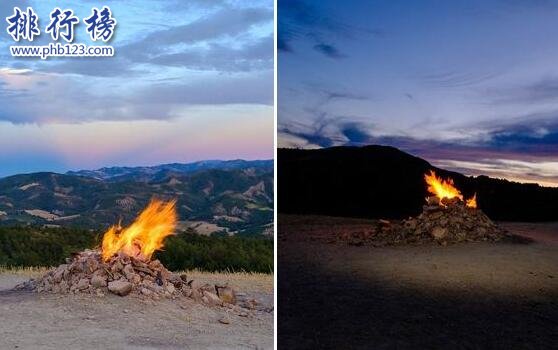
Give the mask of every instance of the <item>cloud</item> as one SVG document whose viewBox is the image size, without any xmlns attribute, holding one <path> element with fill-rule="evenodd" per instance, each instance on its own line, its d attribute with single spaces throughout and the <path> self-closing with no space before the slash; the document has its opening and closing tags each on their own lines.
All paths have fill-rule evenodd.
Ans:
<svg viewBox="0 0 558 350">
<path fill-rule="evenodd" d="M 148 73 L 145 68 L 141 68 L 133 65 L 127 60 L 121 57 L 99 58 L 94 57 L 90 58 L 86 57 L 82 57 L 78 58 L 74 58 L 57 63 L 37 65 L 35 70 L 46 73 L 71 74 L 86 76 L 111 78 L 112 77 L 123 77 L 130 78 Z"/>
<path fill-rule="evenodd" d="M 370 136 L 365 128 L 361 125 L 357 123 L 346 123 L 339 129 L 342 135 L 347 138 L 349 144 L 359 144 L 367 142 L 370 138 Z"/>
<path fill-rule="evenodd" d="M 532 116 L 503 126 L 496 127 L 488 133 L 488 141 L 486 142 L 490 147 L 512 151 L 519 153 L 553 156 L 558 155 L 558 119 L 554 117 L 550 119 L 536 119 Z"/>
<path fill-rule="evenodd" d="M 368 126 L 345 117 L 331 116 L 324 112 L 313 111 L 316 116 L 315 120 L 310 124 L 306 124 L 295 122 L 280 125 L 278 131 L 286 135 L 290 135 L 303 140 L 305 145 L 313 145 L 323 147 L 329 147 L 337 145 L 367 144 L 372 138 L 369 133 L 370 126 Z"/>
<path fill-rule="evenodd" d="M 550 77 L 545 77 L 535 82 L 526 84 L 521 86 L 492 89 L 488 90 L 488 97 L 493 104 L 536 104 L 555 101 L 558 97 L 558 77 L 552 76 Z"/>
<path fill-rule="evenodd" d="M 150 63 L 160 65 L 180 67 L 197 70 L 215 70 L 223 72 L 230 72 L 249 71 L 267 69 L 273 69 L 273 38 L 268 36 L 239 48 L 233 48 L 225 46 L 221 44 L 209 44 L 207 48 L 201 49 L 189 49 L 176 53 L 160 55 L 151 59 Z"/>
<path fill-rule="evenodd" d="M 336 59 L 343 58 L 347 56 L 343 54 L 339 52 L 339 51 L 335 46 L 328 44 L 322 43 L 321 43 L 314 45 L 314 49 L 328 57 Z"/>
<path fill-rule="evenodd" d="M 267 70 L 257 74 L 221 75 L 200 78 L 187 82 L 182 80 L 145 84 L 124 89 L 117 84 L 99 88 L 93 88 L 88 80 L 81 79 L 77 76 L 73 78 L 54 74 L 37 72 L 30 74 L 12 76 L 7 81 L 5 75 L 0 74 L 0 120 L 9 121 L 13 123 L 77 123 L 98 120 L 138 120 L 147 119 L 160 120 L 177 118 L 184 107 L 196 105 L 251 104 L 269 105 L 273 104 L 273 70 Z"/>
<path fill-rule="evenodd" d="M 199 43 L 205 43 L 224 38 L 234 38 L 241 34 L 248 32 L 253 26 L 264 23 L 272 23 L 273 19 L 273 13 L 272 9 L 257 8 L 231 8 L 227 6 L 218 11 L 187 24 L 175 26 L 170 28 L 156 31 L 151 33 L 142 39 L 124 46 L 119 51 L 131 61 L 150 63 L 157 60 L 157 57 L 166 55 L 161 53 L 162 48 L 167 48 L 174 45 L 191 45 Z"/>
<path fill-rule="evenodd" d="M 0 120 L 16 123 L 77 123 L 101 120 L 168 120 L 176 118 L 187 108 L 196 105 L 272 105 L 273 98 L 273 9 L 271 0 L 246 2 L 197 0 L 185 2 L 175 0 L 164 5 L 158 4 L 153 7 L 153 16 L 144 23 L 123 20 L 138 29 L 136 35 L 125 35 L 110 43 L 116 48 L 115 56 L 108 58 L 87 58 L 17 59 L 7 56 L 1 56 L 0 69 Z M 169 8 L 175 9 L 173 15 L 184 14 L 184 22 L 170 21 L 158 26 L 160 13 L 167 13 Z M 155 2 L 140 3 L 133 14 L 145 14 Z M 22 3 L 1 2 L 0 11 Z"/>
<path fill-rule="evenodd" d="M 278 50 L 285 52 L 294 52 L 293 44 L 297 41 L 310 41 L 314 50 L 330 58 L 340 58 L 345 56 L 332 41 L 336 38 L 351 39 L 363 35 L 382 36 L 383 32 L 376 29 L 361 28 L 344 23 L 336 18 L 334 14 L 327 13 L 324 9 L 311 5 L 307 2 L 302 0 L 283 0 L 278 2 Z"/>
<path fill-rule="evenodd" d="M 292 48 L 287 40 L 282 36 L 277 38 L 277 48 L 279 51 L 292 52 Z"/>
<path fill-rule="evenodd" d="M 320 92 L 324 94 L 326 102 L 328 102 L 336 100 L 366 100 L 369 98 L 368 97 L 349 92 L 335 90 L 321 89 Z"/>
<path fill-rule="evenodd" d="M 499 76 L 501 73 L 493 72 L 486 72 L 484 73 L 472 72 L 446 71 L 426 74 L 419 77 L 419 80 L 423 83 L 433 87 L 444 88 L 452 88 L 465 87 L 477 85 Z"/>
<path fill-rule="evenodd" d="M 269 70 L 256 75 L 252 74 L 248 76 L 224 76 L 222 75 L 211 78 L 204 78 L 202 82 L 183 83 L 173 84 L 155 84 L 140 90 L 133 98 L 137 102 L 160 104 L 194 104 L 207 105 L 212 104 L 216 105 L 221 104 L 266 104 L 271 105 L 273 102 L 273 71 Z"/>
</svg>

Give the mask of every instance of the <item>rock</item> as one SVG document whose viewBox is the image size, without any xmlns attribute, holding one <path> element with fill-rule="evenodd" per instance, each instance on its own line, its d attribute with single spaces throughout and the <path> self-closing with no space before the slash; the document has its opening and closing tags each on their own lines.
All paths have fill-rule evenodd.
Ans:
<svg viewBox="0 0 558 350">
<path fill-rule="evenodd" d="M 129 279 L 128 276 L 129 275 L 135 274 L 135 271 L 132 265 L 128 264 L 123 267 L 122 271 L 126 277 L 128 279 Z"/>
<path fill-rule="evenodd" d="M 415 230 L 417 224 L 416 220 L 412 219 L 410 219 L 405 222 L 405 226 L 410 230 Z"/>
<path fill-rule="evenodd" d="M 77 290 L 83 290 L 89 287 L 89 280 L 87 278 L 84 278 L 80 279 L 76 287 Z"/>
<path fill-rule="evenodd" d="M 128 295 L 131 291 L 132 289 L 132 285 L 130 282 L 126 281 L 119 280 L 117 281 L 113 281 L 108 283 L 108 289 L 113 293 L 122 296 Z"/>
<path fill-rule="evenodd" d="M 432 221 L 437 220 L 443 217 L 444 213 L 441 211 L 437 211 L 435 212 L 430 214 L 428 219 Z"/>
<path fill-rule="evenodd" d="M 431 196 L 427 198 L 427 204 L 430 206 L 439 206 L 440 202 L 439 198 L 435 196 Z"/>
<path fill-rule="evenodd" d="M 160 293 L 164 291 L 163 287 L 160 286 L 153 282 L 144 281 L 143 283 L 145 287 L 149 289 L 153 292 L 156 293 Z"/>
<path fill-rule="evenodd" d="M 423 206 L 423 211 L 426 212 L 433 212 L 433 211 L 435 212 L 441 209 L 440 208 L 439 206 L 433 206 L 429 205 L 427 206 Z"/>
<path fill-rule="evenodd" d="M 176 289 L 181 289 L 183 284 L 187 282 L 185 282 L 184 283 L 180 276 L 176 275 L 177 274 L 172 274 L 169 279 L 169 281 L 175 288 Z"/>
<path fill-rule="evenodd" d="M 442 240 L 445 236 L 446 238 L 447 230 L 448 229 L 441 227 L 438 226 L 433 229 L 432 229 L 431 233 L 434 238 L 438 240 Z"/>
<path fill-rule="evenodd" d="M 68 293 L 69 289 L 69 287 L 66 281 L 62 280 L 59 284 L 59 289 L 60 293 L 64 294 Z"/>
<path fill-rule="evenodd" d="M 35 281 L 27 281 L 17 286 L 17 288 L 32 290 L 37 292 L 68 293 L 80 293 L 103 296 L 108 292 L 122 296 L 131 294 L 142 295 L 142 301 L 146 301 L 146 296 L 152 301 L 158 300 L 162 297 L 174 299 L 183 298 L 191 298 L 197 301 L 203 300 L 207 305 L 223 305 L 223 303 L 234 303 L 236 296 L 234 291 L 226 285 L 222 286 L 216 286 L 193 281 L 187 281 L 187 276 L 171 273 L 157 260 L 147 262 L 139 255 L 129 256 L 121 252 L 115 254 L 108 260 L 103 260 L 99 251 L 95 250 L 85 250 L 81 252 L 73 254 L 67 263 L 49 271 Z"/>
<path fill-rule="evenodd" d="M 218 322 L 219 322 L 223 324 L 230 324 L 230 323 L 229 319 L 228 319 L 224 317 L 220 318 L 219 317 Z"/>
<path fill-rule="evenodd" d="M 194 297 L 192 296 L 193 292 L 194 291 L 190 288 L 183 288 L 182 291 L 183 296 L 190 298 L 191 296 L 194 300 Z M 198 294 L 199 296 L 199 293 Z"/>
<path fill-rule="evenodd" d="M 45 280 L 43 284 L 43 289 L 46 291 L 50 291 L 51 289 L 51 284 L 49 280 Z"/>
<path fill-rule="evenodd" d="M 120 261 L 116 261 L 112 266 L 111 270 L 114 272 L 120 272 L 123 268 L 123 266 L 121 262 Z"/>
<path fill-rule="evenodd" d="M 230 304 L 236 304 L 236 297 L 235 292 L 231 287 L 227 286 L 215 286 L 216 289 L 218 297 L 224 302 Z"/>
<path fill-rule="evenodd" d="M 216 291 L 214 286 L 210 284 L 206 283 L 197 288 L 199 290 L 202 292 L 207 291 L 213 293 Z"/>
<path fill-rule="evenodd" d="M 97 270 L 99 265 L 99 261 L 95 259 L 88 259 L 85 264 L 86 268 L 90 273 L 95 271 Z"/>
<path fill-rule="evenodd" d="M 215 294 L 211 292 L 207 291 L 203 291 L 203 295 L 202 300 L 207 304 L 213 306 L 221 306 L 222 304 L 222 302 L 220 298 Z"/>
<path fill-rule="evenodd" d="M 54 276 L 53 278 L 55 283 L 58 283 L 63 279 L 64 275 L 65 270 L 66 272 L 67 265 L 65 264 L 61 264 L 55 271 Z"/>
<path fill-rule="evenodd" d="M 204 284 L 196 280 L 192 280 L 188 282 L 188 286 L 192 289 L 196 290 L 200 290 L 201 288 Z"/>
<path fill-rule="evenodd" d="M 131 273 L 126 275 L 126 279 L 130 282 L 135 285 L 139 284 L 141 282 L 141 278 L 138 274 L 134 273 Z"/>
<path fill-rule="evenodd" d="M 99 274 L 95 274 L 91 279 L 91 285 L 96 288 L 106 287 L 107 285 L 107 281 L 106 276 L 103 276 Z"/>
</svg>

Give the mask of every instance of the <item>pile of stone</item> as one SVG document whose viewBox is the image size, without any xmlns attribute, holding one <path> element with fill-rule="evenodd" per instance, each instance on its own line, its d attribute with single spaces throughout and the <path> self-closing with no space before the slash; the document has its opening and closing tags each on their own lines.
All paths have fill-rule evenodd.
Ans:
<svg viewBox="0 0 558 350">
<path fill-rule="evenodd" d="M 437 197 L 429 197 L 423 211 L 419 216 L 403 221 L 402 228 L 406 236 L 413 237 L 419 241 L 424 240 L 435 241 L 444 245 L 450 243 L 488 241 L 494 242 L 499 241 L 509 236 L 505 230 L 499 227 L 494 223 L 479 209 L 467 207 L 465 203 L 458 198 L 448 199 L 444 199 L 440 202 Z"/>
<path fill-rule="evenodd" d="M 510 239 L 515 242 L 517 238 L 495 224 L 479 209 L 467 207 L 465 203 L 458 198 L 440 200 L 436 197 L 429 197 L 421 215 L 400 221 L 379 220 L 376 225 L 368 230 L 360 232 L 346 233 L 339 239 L 353 245 L 366 245 L 379 246 L 409 244 L 424 244 L 436 242 L 442 245 L 446 245 L 451 243 L 488 241 L 493 242 Z"/>
<path fill-rule="evenodd" d="M 31 280 L 19 285 L 17 289 L 30 289 L 40 293 L 55 293 L 59 294 L 74 293 L 84 293 L 103 296 L 109 293 L 121 296 L 132 295 L 150 299 L 187 297 L 212 305 L 237 304 L 235 290 L 226 285 L 219 285 L 201 284 L 187 278 L 185 274 L 175 274 L 166 269 L 159 260 L 146 261 L 121 253 L 116 254 L 106 262 L 102 260 L 100 252 L 96 250 L 86 250 L 75 254 L 63 264 L 51 270 L 37 280 Z"/>
</svg>

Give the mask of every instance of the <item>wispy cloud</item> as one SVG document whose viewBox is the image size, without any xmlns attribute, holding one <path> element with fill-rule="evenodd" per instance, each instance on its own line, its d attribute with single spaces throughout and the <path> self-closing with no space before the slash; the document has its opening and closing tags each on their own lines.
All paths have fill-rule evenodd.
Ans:
<svg viewBox="0 0 558 350">
<path fill-rule="evenodd" d="M 175 3 L 173 15 L 182 11 L 186 22 L 165 22 L 164 28 L 149 25 L 133 24 L 144 31 L 123 41 L 118 37 L 110 43 L 116 48 L 116 57 L 108 58 L 53 59 L 48 61 L 34 60 L 19 60 L 9 57 L 0 58 L 0 83 L 0 119 L 16 123 L 48 123 L 71 122 L 80 123 L 96 120 L 119 120 L 168 119 L 177 118 L 179 109 L 193 105 L 249 104 L 271 104 L 273 91 L 273 16 L 272 1 L 265 0 L 242 4 L 226 1 Z M 147 14 L 153 2 L 145 1 L 137 4 L 132 11 L 137 18 L 143 13 Z M 137 19 L 117 8 L 113 11 L 122 17 L 120 30 Z M 150 18 L 169 13 L 156 6 Z M 10 9 L 3 2 L 4 10 Z M 42 7 L 35 6 L 38 12 Z"/>
<path fill-rule="evenodd" d="M 357 37 L 361 35 L 374 36 L 380 36 L 384 33 L 378 29 L 371 29 L 355 26 L 344 22 L 337 19 L 335 15 L 326 11 L 323 7 L 315 6 L 304 0 L 283 0 L 278 2 L 278 49 L 285 52 L 294 52 L 293 44 L 297 41 L 306 41 L 310 43 L 312 48 L 327 57 L 336 59 L 346 57 L 346 53 L 343 53 L 333 41 L 339 38 L 348 39 Z"/>
<path fill-rule="evenodd" d="M 334 46 L 330 44 L 320 43 L 313 46 L 314 49 L 328 57 L 336 59 L 347 57 L 344 54 L 340 53 L 340 51 Z"/>
<path fill-rule="evenodd" d="M 497 77 L 501 73 L 493 72 L 482 73 L 474 72 L 446 71 L 442 72 L 432 73 L 421 75 L 418 79 L 423 83 L 434 87 L 445 88 L 450 88 L 465 87 L 477 85 Z"/>
</svg>

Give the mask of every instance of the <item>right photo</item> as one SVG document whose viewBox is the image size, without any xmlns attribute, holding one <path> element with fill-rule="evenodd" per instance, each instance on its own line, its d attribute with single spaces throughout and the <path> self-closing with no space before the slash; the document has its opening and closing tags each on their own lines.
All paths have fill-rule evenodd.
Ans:
<svg viewBox="0 0 558 350">
<path fill-rule="evenodd" d="M 279 349 L 556 349 L 558 336 L 558 124 L 558 3 L 551 1 L 495 0 L 483 1 L 332 1 L 277 0 L 277 267 L 277 344 Z"/>
</svg>

